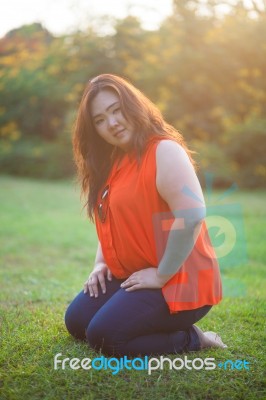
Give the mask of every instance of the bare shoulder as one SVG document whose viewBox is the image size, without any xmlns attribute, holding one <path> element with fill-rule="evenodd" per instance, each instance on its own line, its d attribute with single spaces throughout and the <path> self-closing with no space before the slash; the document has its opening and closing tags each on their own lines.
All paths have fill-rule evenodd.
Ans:
<svg viewBox="0 0 266 400">
<path fill-rule="evenodd" d="M 158 145 L 156 151 L 156 159 L 157 167 L 169 166 L 169 164 L 179 166 L 186 164 L 191 164 L 188 156 L 184 148 L 178 143 L 172 140 L 161 140 Z"/>
<path fill-rule="evenodd" d="M 188 201 L 184 194 L 184 188 L 188 188 L 190 192 L 195 194 L 197 198 L 203 199 L 203 196 L 199 182 L 193 166 L 185 149 L 179 144 L 171 140 L 163 140 L 158 145 L 156 151 L 156 183 L 157 189 L 162 198 L 168 203 L 171 209 L 177 209 L 181 201 L 182 207 L 186 208 L 184 204 L 188 204 L 192 207 L 193 205 L 191 199 Z"/>
</svg>

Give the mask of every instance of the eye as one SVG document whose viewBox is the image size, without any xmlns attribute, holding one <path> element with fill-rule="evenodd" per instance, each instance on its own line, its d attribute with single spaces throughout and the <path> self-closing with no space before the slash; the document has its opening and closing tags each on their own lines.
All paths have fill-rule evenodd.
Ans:
<svg viewBox="0 0 266 400">
<path fill-rule="evenodd" d="M 113 112 L 115 114 L 121 111 L 121 108 L 120 107 L 116 107 Z"/>
<path fill-rule="evenodd" d="M 98 126 L 99 125 L 105 120 L 101 118 L 102 119 L 98 119 L 94 121 L 94 124 Z"/>
</svg>

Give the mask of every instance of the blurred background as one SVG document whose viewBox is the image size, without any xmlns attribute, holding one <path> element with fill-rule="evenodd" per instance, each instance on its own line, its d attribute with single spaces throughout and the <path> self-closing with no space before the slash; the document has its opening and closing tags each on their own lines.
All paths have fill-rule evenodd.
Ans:
<svg viewBox="0 0 266 400">
<path fill-rule="evenodd" d="M 262 0 L 246 1 L 184 0 L 148 1 L 59 1 L 52 7 L 51 1 L 39 2 L 10 0 L 6 5 L 2 5 L 0 49 L 0 170 L 2 174 L 47 179 L 61 179 L 75 175 L 71 145 L 71 133 L 78 105 L 86 82 L 92 77 L 102 73 L 114 73 L 127 78 L 147 95 L 161 110 L 166 120 L 182 132 L 190 147 L 197 152 L 196 158 L 202 171 L 214 174 L 216 187 L 225 187 L 235 181 L 242 188 L 265 187 L 266 168 L 266 2 Z"/>
</svg>

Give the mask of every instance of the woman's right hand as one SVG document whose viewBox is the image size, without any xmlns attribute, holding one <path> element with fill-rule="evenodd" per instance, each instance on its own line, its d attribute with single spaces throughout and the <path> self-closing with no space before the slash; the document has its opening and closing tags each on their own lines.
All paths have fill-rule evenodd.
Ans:
<svg viewBox="0 0 266 400">
<path fill-rule="evenodd" d="M 84 292 L 85 294 L 89 292 L 90 296 L 93 297 L 98 297 L 98 283 L 100 286 L 103 294 L 106 293 L 106 285 L 105 280 L 106 276 L 109 281 L 113 280 L 112 279 L 112 274 L 110 270 L 106 264 L 104 263 L 98 263 L 100 264 L 96 264 L 93 270 L 90 274 L 87 280 L 84 284 Z"/>
</svg>

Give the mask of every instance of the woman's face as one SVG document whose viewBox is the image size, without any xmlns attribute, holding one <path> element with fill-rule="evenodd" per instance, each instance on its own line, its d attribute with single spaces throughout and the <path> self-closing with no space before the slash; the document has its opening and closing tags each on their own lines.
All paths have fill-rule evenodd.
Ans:
<svg viewBox="0 0 266 400">
<path fill-rule="evenodd" d="M 93 123 L 97 133 L 107 142 L 112 145 L 117 146 L 126 151 L 129 147 L 134 133 L 133 130 L 133 126 L 126 120 L 121 111 L 119 97 L 114 90 L 104 89 L 98 93 L 91 103 L 91 115 Z"/>
</svg>

